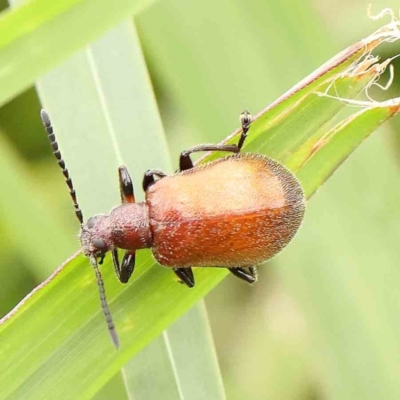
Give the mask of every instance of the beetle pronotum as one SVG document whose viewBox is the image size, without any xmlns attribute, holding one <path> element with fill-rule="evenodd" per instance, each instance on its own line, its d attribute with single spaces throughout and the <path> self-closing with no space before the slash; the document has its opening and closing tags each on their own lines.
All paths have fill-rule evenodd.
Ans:
<svg viewBox="0 0 400 400">
<path fill-rule="evenodd" d="M 64 174 L 81 228 L 80 237 L 83 252 L 89 259 L 94 268 L 100 293 L 101 304 L 113 342 L 118 348 L 119 342 L 106 299 L 103 281 L 98 266 L 103 260 L 107 251 L 111 253 L 117 277 L 123 283 L 127 283 L 134 270 L 136 249 L 151 248 L 155 259 L 162 265 L 169 267 L 189 288 L 195 285 L 192 266 L 226 268 L 237 277 L 249 283 L 254 283 L 257 279 L 256 265 L 271 258 L 281 251 L 295 235 L 303 219 L 305 208 L 305 200 L 302 187 L 294 175 L 278 162 L 259 154 L 240 152 L 251 124 L 251 115 L 245 110 L 240 117 L 242 132 L 237 145 L 199 145 L 181 152 L 178 172 L 169 176 L 159 170 L 148 170 L 143 177 L 144 202 L 136 203 L 132 181 L 126 166 L 120 166 L 118 170 L 122 204 L 106 215 L 97 215 L 84 222 L 72 182 L 58 147 L 49 116 L 43 109 L 41 117 L 55 156 Z M 194 166 L 190 154 L 203 151 L 229 152 L 233 154 L 211 162 Z M 125 253 L 120 263 L 117 249 L 124 249 Z"/>
</svg>

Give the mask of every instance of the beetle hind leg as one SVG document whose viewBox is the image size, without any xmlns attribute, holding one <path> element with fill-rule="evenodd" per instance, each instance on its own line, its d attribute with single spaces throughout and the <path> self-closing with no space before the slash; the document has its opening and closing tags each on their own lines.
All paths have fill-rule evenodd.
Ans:
<svg viewBox="0 0 400 400">
<path fill-rule="evenodd" d="M 193 161 L 191 159 L 190 155 L 193 153 L 205 151 L 217 151 L 226 152 L 239 153 L 243 145 L 245 140 L 252 121 L 252 117 L 250 113 L 246 110 L 240 114 L 240 118 L 242 133 L 240 137 L 237 145 L 227 145 L 223 144 L 209 145 L 200 145 L 192 147 L 182 152 L 180 156 L 179 165 L 179 170 L 182 171 L 190 169 L 194 167 Z"/>
<path fill-rule="evenodd" d="M 241 123 L 242 133 L 238 143 L 237 146 L 240 150 L 242 147 L 246 138 L 247 138 L 247 133 L 250 127 L 250 125 L 252 121 L 252 115 L 246 110 L 241 113 L 239 118 Z"/>
<path fill-rule="evenodd" d="M 180 282 L 185 284 L 190 288 L 194 287 L 195 285 L 194 275 L 192 269 L 193 268 L 172 268 L 174 273 L 177 275 L 180 280 Z"/>
<path fill-rule="evenodd" d="M 207 151 L 214 151 L 229 152 L 238 153 L 240 150 L 237 145 L 217 145 L 207 144 L 205 145 L 200 145 L 192 147 L 182 152 L 180 156 L 179 166 L 179 170 L 182 171 L 190 169 L 194 167 L 193 162 L 191 159 L 190 155 L 193 153 Z"/>
<path fill-rule="evenodd" d="M 256 282 L 258 278 L 258 274 L 257 269 L 256 267 L 238 267 L 236 268 L 228 268 L 228 269 L 232 274 L 250 284 L 252 284 Z"/>
</svg>

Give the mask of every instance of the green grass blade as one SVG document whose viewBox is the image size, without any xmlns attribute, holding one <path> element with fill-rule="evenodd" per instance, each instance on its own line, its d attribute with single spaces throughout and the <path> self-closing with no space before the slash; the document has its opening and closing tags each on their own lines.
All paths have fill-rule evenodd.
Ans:
<svg viewBox="0 0 400 400">
<path fill-rule="evenodd" d="M 63 225 L 38 188 L 34 179 L 25 179 L 29 174 L 29 167 L 21 162 L 4 136 L 0 135 L 0 156 L 2 161 L 0 165 L 0 176 L 2 182 L 8 182 L 8 186 L 13 196 L 0 196 L 0 207 L 3 219 L 3 227 L 6 231 L 9 238 L 24 244 L 20 251 L 20 256 L 26 263 L 34 266 L 33 271 L 39 280 L 48 275 L 51 270 L 44 267 L 58 262 L 60 253 L 67 255 L 76 248 L 74 237 L 69 237 L 63 233 Z M 39 243 L 31 240 L 32 232 L 43 238 Z M 44 221 L 40 218 L 43 207 L 50 217 Z M 29 212 L 23 212 L 29 200 Z M 20 229 L 25 226 L 30 229 Z"/>
<path fill-rule="evenodd" d="M 33 84 L 36 79 L 84 45 L 92 41 L 106 30 L 111 28 L 119 21 L 130 16 L 150 3 L 150 0 L 117 0 L 110 2 L 103 0 L 60 0 L 55 2 L 50 0 L 38 0 L 25 3 L 21 6 L 3 12 L 0 18 L 0 104 L 2 105 Z M 20 2 L 12 0 L 11 4 L 20 4 Z"/>
<path fill-rule="evenodd" d="M 174 359 L 176 368 L 179 372 L 179 377 L 181 389 L 185 399 L 195 400 L 218 399 L 222 400 L 226 398 L 223 384 L 218 365 L 213 342 L 206 311 L 205 305 L 202 301 L 192 308 L 168 329 L 168 333 L 170 346 L 174 349 Z"/>
<path fill-rule="evenodd" d="M 18 397 L 29 387 L 29 398 L 63 395 L 72 398 L 80 397 L 87 398 L 105 381 L 118 371 L 128 360 L 213 287 L 226 275 L 226 271 L 201 269 L 195 271 L 197 284 L 195 290 L 189 290 L 177 284 L 170 271 L 156 266 L 148 251 L 141 251 L 135 278 L 131 284 L 122 288 L 112 277 L 112 265 L 108 260 L 102 268 L 112 310 L 121 338 L 122 348 L 117 353 L 113 348 L 106 333 L 103 319 L 98 306 L 97 291 L 93 282 L 93 274 L 86 259 L 80 255 L 73 258 L 11 315 L 5 318 L 0 328 L 0 334 L 3 347 L 0 360 L 5 372 L 0 379 L 0 395 Z M 298 152 L 312 136 L 313 132 L 303 132 L 308 128 L 305 124 L 297 130 L 292 130 L 285 141 L 285 147 L 272 146 L 275 135 L 270 135 L 271 131 L 257 120 L 251 130 L 252 141 L 246 149 L 258 150 L 273 157 L 284 160 L 287 165 L 294 159 L 300 177 L 302 162 L 306 167 L 325 147 L 308 146 L 310 150 Z M 314 95 L 313 103 L 303 102 L 304 107 L 290 109 L 287 104 L 286 113 L 279 119 L 282 125 L 296 114 L 310 111 L 310 115 L 320 115 L 329 110 L 331 103 L 337 101 Z M 354 146 L 345 146 L 340 159 L 335 158 L 331 152 L 326 155 L 327 167 L 323 172 L 314 168 L 302 180 L 305 185 L 312 178 L 323 175 L 321 182 L 328 176 L 326 171 L 333 172 L 345 156 L 353 150 Z M 348 141 L 348 135 L 344 136 L 338 131 L 326 145 L 337 144 L 336 140 Z M 398 112 L 397 103 L 386 107 L 386 118 Z M 378 126 L 385 120 L 376 112 L 369 121 Z M 355 86 L 359 78 L 355 77 L 352 83 L 357 90 L 348 93 L 354 96 L 361 90 Z M 328 121 L 320 120 L 316 130 L 324 128 Z M 364 130 L 359 134 L 366 136 L 371 132 L 362 124 Z M 333 119 L 338 113 L 331 113 L 327 119 Z M 271 138 L 270 145 L 260 148 Z M 70 126 L 70 120 L 65 120 L 66 127 Z M 78 107 L 74 111 L 82 112 Z M 346 123 L 342 127 L 351 125 Z"/>
<path fill-rule="evenodd" d="M 134 393 L 133 399 L 188 399 L 192 400 L 225 399 L 224 389 L 216 357 L 210 329 L 204 304 L 201 302 L 186 313 L 167 330 L 130 361 L 124 369 L 124 375 L 130 392 Z M 175 383 L 175 394 L 171 393 L 171 383 Z M 160 375 L 159 371 L 164 370 L 168 372 Z"/>
<path fill-rule="evenodd" d="M 400 99 L 395 99 L 387 105 L 378 105 L 362 111 L 346 119 L 326 133 L 314 147 L 310 158 L 305 161 L 302 166 L 298 168 L 299 171 L 297 175 L 302 183 L 308 197 L 310 197 L 329 177 L 333 172 L 330 166 L 331 163 L 340 164 L 373 132 L 384 122 L 399 112 Z M 316 170 L 319 171 L 318 175 L 312 172 Z"/>
<path fill-rule="evenodd" d="M 168 334 L 166 330 L 159 336 L 152 343 L 140 352 L 131 360 L 127 363 L 122 372 L 124 380 L 130 400 L 137 399 L 159 399 L 157 398 L 182 400 L 184 399 L 171 354 L 166 344 L 168 341 Z"/>
<path fill-rule="evenodd" d="M 40 81 L 39 85 L 41 98 L 51 114 L 54 121 L 60 120 L 60 126 L 70 126 L 69 132 L 57 132 L 65 157 L 76 187 L 80 204 L 86 216 L 108 210 L 119 201 L 116 174 L 117 165 L 127 163 L 135 182 L 141 181 L 144 170 L 156 166 L 167 171 L 171 170 L 163 131 L 138 40 L 130 22 L 125 22 L 83 52 L 76 55 L 64 65 L 57 68 Z M 153 374 L 147 374 L 149 381 L 155 372 L 159 380 L 170 384 L 163 387 L 165 398 L 174 398 L 176 385 L 170 377 L 166 368 L 152 364 L 151 360 L 162 344 L 155 349 L 149 349 L 147 354 L 142 355 Z M 141 364 L 140 360 L 133 360 L 124 372 L 129 392 L 135 387 L 128 382 L 136 376 L 129 368 L 133 365 L 142 373 L 146 373 L 146 365 Z M 154 388 L 153 380 L 147 385 L 142 380 L 141 385 L 149 390 Z M 213 370 L 213 364 L 207 366 L 203 364 L 203 369 Z M 141 191 L 137 191 L 136 198 L 144 197 Z M 102 191 L 101 196 L 94 196 L 100 187 Z M 76 148 L 83 153 L 80 157 L 76 156 Z M 92 170 L 87 168 L 88 163 L 96 167 Z M 213 379 L 206 383 L 213 388 Z M 174 347 L 170 345 L 170 351 L 174 352 Z M 135 398 L 141 398 L 135 391 Z M 151 396 L 143 393 L 144 398 Z M 186 335 L 183 329 L 181 335 Z M 179 375 L 181 369 L 175 372 Z M 85 136 L 80 136 L 83 131 Z"/>
</svg>

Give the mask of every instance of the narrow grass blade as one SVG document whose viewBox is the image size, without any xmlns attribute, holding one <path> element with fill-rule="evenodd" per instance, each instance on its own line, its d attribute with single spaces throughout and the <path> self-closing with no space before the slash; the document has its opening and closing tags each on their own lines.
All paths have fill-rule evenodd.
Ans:
<svg viewBox="0 0 400 400">
<path fill-rule="evenodd" d="M 224 387 L 216 359 L 216 355 L 206 311 L 205 304 L 201 301 L 197 306 L 192 308 L 168 329 L 169 344 L 173 350 L 173 355 L 176 368 L 179 372 L 179 380 L 184 399 L 192 400 L 225 399 Z"/>
<path fill-rule="evenodd" d="M 218 365 L 206 312 L 205 305 L 201 302 L 187 312 L 166 331 L 130 361 L 124 369 L 124 375 L 130 392 L 134 393 L 133 399 L 183 399 L 192 400 L 225 399 L 224 388 Z M 171 376 L 168 382 L 164 382 L 165 372 L 160 378 L 157 374 L 163 367 Z M 176 383 L 176 393 L 174 397 L 171 393 L 171 381 Z M 152 355 L 147 349 L 154 351 Z M 158 365 L 154 363 L 154 359 L 158 361 Z M 150 355 L 151 362 L 148 361 Z"/>
<path fill-rule="evenodd" d="M 130 400 L 159 398 L 180 400 L 184 399 L 180 386 L 180 384 L 171 355 L 171 353 L 166 345 L 168 342 L 168 334 L 165 330 L 161 335 L 156 338 L 151 344 L 141 351 L 131 360 L 126 365 L 122 371 L 124 381 Z"/>
<path fill-rule="evenodd" d="M 76 239 L 64 234 L 62 221 L 58 220 L 57 216 L 36 186 L 34 179 L 25 179 L 29 174 L 29 166 L 22 163 L 4 136 L 0 135 L 0 175 L 2 182 L 8 182 L 8 187 L 13 196 L 0 196 L 0 205 L 3 227 L 6 231 L 9 238 L 24 244 L 19 253 L 21 259 L 33 266 L 32 272 L 38 279 L 42 279 L 50 273 L 51 269 L 44 267 L 58 262 L 60 254 L 69 255 L 75 248 Z M 40 242 L 32 241 L 32 233 L 43 238 Z M 49 216 L 45 221 L 40 218 L 43 208 Z M 29 212 L 24 212 L 29 201 Z"/>
<path fill-rule="evenodd" d="M 333 171 L 330 164 L 334 163 L 339 165 L 374 131 L 384 122 L 399 112 L 400 98 L 387 103 L 386 105 L 382 104 L 363 110 L 352 116 L 346 119 L 330 130 L 316 143 L 315 143 L 308 159 L 304 161 L 303 165 L 299 166 L 297 175 L 302 183 L 308 198 L 329 178 Z M 319 171 L 318 176 L 312 171 Z"/>
<path fill-rule="evenodd" d="M 104 37 L 63 65 L 51 72 L 39 82 L 40 95 L 54 121 L 61 121 L 60 126 L 70 126 L 70 132 L 56 132 L 76 187 L 81 207 L 87 216 L 109 209 L 119 202 L 116 171 L 118 164 L 127 163 L 135 182 L 140 182 L 145 170 L 155 166 L 170 172 L 166 143 L 160 120 L 138 40 L 130 20 L 111 31 Z M 147 374 L 149 384 L 141 380 L 141 385 L 148 390 L 154 390 L 154 373 L 158 380 L 167 383 L 163 387 L 165 398 L 174 398 L 177 385 L 169 375 L 165 365 L 152 364 L 152 360 L 157 354 L 162 343 L 154 349 L 145 349 L 141 359 L 146 358 L 147 366 L 140 363 L 140 359 L 131 362 L 124 374 L 130 397 L 134 395 L 134 385 L 130 385 L 128 380 L 136 378 L 132 371 L 146 373 L 147 368 L 152 372 Z M 214 388 L 213 380 L 221 381 L 217 373 L 206 383 L 210 388 Z M 200 361 L 196 365 L 203 365 L 203 370 L 219 370 L 212 365 L 206 365 Z M 148 398 L 152 396 L 143 392 L 140 398 L 135 392 L 135 399 Z M 93 196 L 100 187 L 102 191 L 101 196 Z M 76 155 L 77 148 L 83 153 L 79 159 Z M 144 197 L 139 189 L 136 193 L 137 198 Z M 174 353 L 174 346 L 168 345 L 168 351 Z M 174 372 L 178 377 L 184 366 Z M 87 169 L 88 162 L 96 168 Z M 201 340 L 203 336 L 199 333 L 196 339 Z M 183 328 L 180 335 L 187 336 Z"/>
</svg>

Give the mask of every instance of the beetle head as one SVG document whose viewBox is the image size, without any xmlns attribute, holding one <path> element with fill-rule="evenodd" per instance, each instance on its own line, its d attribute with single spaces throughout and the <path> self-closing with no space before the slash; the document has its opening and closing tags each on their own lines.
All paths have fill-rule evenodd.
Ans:
<svg viewBox="0 0 400 400">
<path fill-rule="evenodd" d="M 98 215 L 88 219 L 88 221 L 81 226 L 80 237 L 83 253 L 88 257 L 94 256 L 97 258 L 103 258 L 106 252 L 107 252 L 111 249 L 108 219 L 108 215 Z"/>
</svg>

